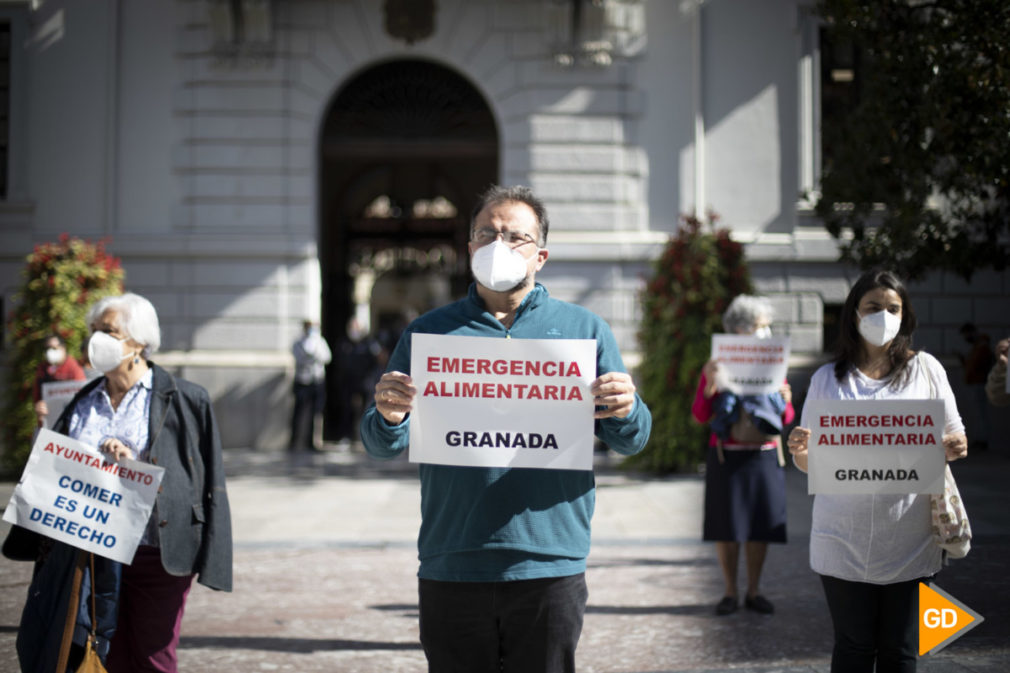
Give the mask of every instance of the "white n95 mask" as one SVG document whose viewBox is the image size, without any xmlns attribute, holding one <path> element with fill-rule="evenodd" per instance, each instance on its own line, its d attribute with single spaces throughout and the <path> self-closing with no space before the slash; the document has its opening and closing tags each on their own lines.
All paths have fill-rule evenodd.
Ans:
<svg viewBox="0 0 1010 673">
<path fill-rule="evenodd" d="M 101 372 L 106 373 L 117 368 L 122 360 L 128 358 L 131 354 L 123 354 L 121 344 L 127 338 L 117 339 L 104 332 L 95 332 L 90 338 L 88 346 L 88 357 L 92 367 Z"/>
<path fill-rule="evenodd" d="M 482 285 L 489 289 L 500 292 L 511 290 L 527 277 L 527 260 L 520 253 L 498 239 L 480 248 L 473 255 L 471 261 L 471 268 L 475 278 Z"/>
<path fill-rule="evenodd" d="M 902 320 L 899 316 L 883 310 L 861 317 L 858 326 L 859 332 L 867 342 L 877 346 L 883 346 L 891 341 L 899 333 Z"/>
</svg>

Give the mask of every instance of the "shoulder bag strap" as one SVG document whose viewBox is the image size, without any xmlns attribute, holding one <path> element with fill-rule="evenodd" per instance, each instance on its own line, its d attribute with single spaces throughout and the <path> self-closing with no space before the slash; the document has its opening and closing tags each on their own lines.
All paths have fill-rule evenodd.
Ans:
<svg viewBox="0 0 1010 673">
<path fill-rule="evenodd" d="M 937 399 L 937 394 L 936 385 L 933 379 L 932 373 L 928 367 L 921 351 L 916 355 L 918 363 L 926 377 L 929 385 L 930 394 L 929 395 L 929 399 Z"/>
<path fill-rule="evenodd" d="M 56 671 L 65 671 L 67 666 L 78 612 L 81 587 L 85 562 L 85 552 L 78 550 L 75 555 L 74 569 L 71 581 L 70 593 L 62 638 L 57 663 Z"/>
</svg>

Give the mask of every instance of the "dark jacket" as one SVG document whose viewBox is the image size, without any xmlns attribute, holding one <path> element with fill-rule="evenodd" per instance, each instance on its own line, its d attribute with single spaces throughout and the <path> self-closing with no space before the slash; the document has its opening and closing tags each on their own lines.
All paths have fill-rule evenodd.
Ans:
<svg viewBox="0 0 1010 673">
<path fill-rule="evenodd" d="M 730 439 L 732 426 L 739 420 L 742 412 L 751 415 L 753 423 L 764 433 L 768 435 L 781 434 L 783 426 L 782 416 L 786 408 L 785 400 L 779 392 L 762 395 L 738 395 L 725 391 L 719 394 L 713 404 L 713 417 L 710 424 L 713 432 L 724 441 Z"/>
<path fill-rule="evenodd" d="M 230 509 L 226 491 L 220 439 L 209 396 L 205 389 L 188 381 L 172 377 L 167 371 L 152 363 L 154 374 L 150 414 L 151 462 L 166 469 L 153 513 L 159 520 L 162 563 L 167 572 L 174 575 L 196 574 L 198 582 L 212 589 L 230 591 L 232 587 L 232 543 Z"/>
<path fill-rule="evenodd" d="M 171 376 L 168 372 L 151 362 L 153 374 L 149 421 L 150 463 L 166 468 L 152 516 L 157 517 L 162 563 L 167 572 L 177 576 L 197 574 L 197 581 L 213 589 L 230 591 L 232 586 L 232 550 L 230 517 L 219 436 L 208 393 L 198 385 Z M 58 650 L 76 550 L 60 543 L 53 543 L 38 565 L 28 595 L 17 640 L 23 671 L 51 672 L 55 666 L 55 653 L 48 657 L 54 639 Z M 115 630 L 119 574 L 116 562 L 96 556 L 98 626 L 101 650 L 107 651 L 107 641 Z M 43 537 L 15 525 L 4 544 L 3 554 L 17 560 L 36 560 Z M 101 382 L 100 378 L 84 387 L 72 400 L 54 426 L 54 431 L 66 434 L 75 405 Z M 80 604 L 76 642 L 90 624 L 89 580 L 86 576 Z"/>
</svg>

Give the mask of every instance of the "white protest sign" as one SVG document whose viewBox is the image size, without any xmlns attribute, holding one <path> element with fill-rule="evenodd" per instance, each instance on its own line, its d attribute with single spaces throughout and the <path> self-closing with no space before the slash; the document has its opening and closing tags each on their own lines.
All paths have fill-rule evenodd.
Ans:
<svg viewBox="0 0 1010 673">
<path fill-rule="evenodd" d="M 409 461 L 462 466 L 547 468 L 591 470 L 593 454 L 594 406 L 589 386 L 596 377 L 596 340 L 509 339 L 414 333 L 411 337 L 411 376 L 418 391 L 410 418 Z"/>
<path fill-rule="evenodd" d="M 761 338 L 747 335 L 723 334 L 714 334 L 712 338 L 712 349 L 711 358 L 719 363 L 718 387 L 740 395 L 756 395 L 773 393 L 779 390 L 786 378 L 790 349 L 790 337 Z"/>
<path fill-rule="evenodd" d="M 88 445 L 47 429 L 40 429 L 22 476 L 3 515 L 4 520 L 70 545 L 124 563 L 130 564 L 148 522 L 163 474 L 163 468 L 132 460 L 107 462 L 102 454 Z"/>
<path fill-rule="evenodd" d="M 50 429 L 62 413 L 64 409 L 74 396 L 89 381 L 85 380 L 69 380 L 48 382 L 41 384 L 41 400 L 46 403 L 48 411 L 43 427 Z"/>
<path fill-rule="evenodd" d="M 808 400 L 803 414 L 810 424 L 811 435 L 808 446 L 808 493 L 879 494 L 939 493 L 943 491 L 945 454 L 942 443 L 945 420 L 943 401 L 937 400 Z"/>
</svg>

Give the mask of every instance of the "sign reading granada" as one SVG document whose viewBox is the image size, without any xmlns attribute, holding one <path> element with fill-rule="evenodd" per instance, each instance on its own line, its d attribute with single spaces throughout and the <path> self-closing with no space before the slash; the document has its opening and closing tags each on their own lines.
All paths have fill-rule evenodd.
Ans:
<svg viewBox="0 0 1010 673">
<path fill-rule="evenodd" d="M 808 400 L 803 419 L 811 425 L 808 460 L 808 493 L 862 494 L 883 493 L 899 494 L 918 493 L 939 493 L 943 490 L 945 457 L 942 442 L 945 421 L 943 401 L 938 400 Z"/>
<path fill-rule="evenodd" d="M 127 564 L 131 563 L 150 516 L 164 472 L 163 468 L 133 460 L 109 461 L 93 447 L 47 429 L 41 429 L 38 435 L 21 478 L 3 515 L 4 520 L 75 547 Z"/>
<path fill-rule="evenodd" d="M 411 375 L 419 391 L 410 418 L 410 461 L 461 466 L 572 469 L 592 470 L 594 407 L 589 385 L 596 377 L 596 340 L 536 339 L 509 339 L 445 335 L 411 334 Z"/>
</svg>

